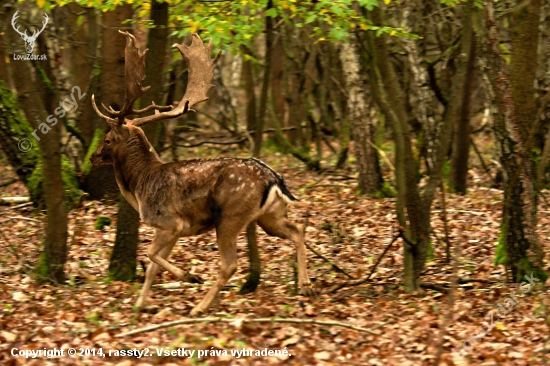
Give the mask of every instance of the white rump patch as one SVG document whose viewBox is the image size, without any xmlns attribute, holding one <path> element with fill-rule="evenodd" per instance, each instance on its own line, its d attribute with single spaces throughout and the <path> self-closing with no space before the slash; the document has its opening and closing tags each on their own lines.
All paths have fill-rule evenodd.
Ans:
<svg viewBox="0 0 550 366">
<path fill-rule="evenodd" d="M 270 189 L 265 203 L 263 207 L 267 209 L 268 208 L 274 204 L 278 198 L 282 198 L 287 204 L 292 204 L 293 202 L 291 199 L 282 192 L 278 185 L 273 185 Z"/>
</svg>

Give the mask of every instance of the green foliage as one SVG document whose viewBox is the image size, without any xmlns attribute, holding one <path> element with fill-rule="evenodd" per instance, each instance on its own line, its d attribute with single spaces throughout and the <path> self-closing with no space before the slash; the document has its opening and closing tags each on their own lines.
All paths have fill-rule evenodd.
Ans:
<svg viewBox="0 0 550 366">
<path fill-rule="evenodd" d="M 397 196 L 397 192 L 388 182 L 384 182 L 381 187 L 374 195 L 377 198 L 382 198 L 395 197 Z"/>
<path fill-rule="evenodd" d="M 427 260 L 431 260 L 435 259 L 435 254 L 433 245 L 431 239 L 428 239 L 427 250 L 426 254 L 426 258 Z"/>
<path fill-rule="evenodd" d="M 536 266 L 527 258 L 522 258 L 520 262 L 519 271 L 517 275 L 516 281 L 520 282 L 525 280 L 524 276 L 533 273 L 533 277 L 539 279 L 541 283 L 545 283 L 548 278 L 548 274 L 543 269 Z"/>
<path fill-rule="evenodd" d="M 33 129 L 22 113 L 17 103 L 15 94 L 11 92 L 4 80 L 0 77 L 0 118 L 9 128 L 13 137 L 17 139 L 30 138 L 33 131 Z M 38 158 L 38 151 L 37 144 L 34 144 L 33 148 L 29 151 L 20 155 L 21 158 L 26 165 L 33 166 L 35 165 Z"/>
<path fill-rule="evenodd" d="M 35 267 L 34 270 L 35 278 L 38 283 L 45 283 L 49 282 L 50 276 L 50 272 L 48 256 L 46 252 L 47 251 L 42 251 L 39 258 L 38 262 Z"/>
<path fill-rule="evenodd" d="M 504 241 L 505 241 L 504 234 L 506 230 L 505 229 L 505 224 L 503 224 L 501 228 L 497 245 L 495 253 L 494 265 L 506 264 L 507 260 L 505 244 Z"/>
<path fill-rule="evenodd" d="M 273 7 L 267 10 L 268 0 L 209 1 L 183 0 L 165 0 L 169 5 L 169 28 L 179 28 L 171 34 L 181 37 L 200 30 L 204 34 L 211 35 L 215 46 L 236 53 L 241 52 L 241 46 L 250 46 L 255 39 L 264 32 L 266 19 L 268 17 L 299 28 L 308 27 L 309 35 L 318 41 L 346 41 L 351 31 L 366 30 L 375 31 L 377 36 L 384 34 L 400 37 L 419 38 L 418 36 L 405 32 L 404 29 L 384 26 L 375 26 L 363 16 L 362 10 L 354 8 L 355 0 L 273 0 Z M 137 20 L 128 20 L 128 22 L 138 22 L 142 28 L 154 28 L 152 20 L 145 18 L 150 14 L 150 0 L 75 0 L 81 5 L 98 9 L 104 12 L 111 11 L 122 4 L 132 4 L 137 14 Z M 65 0 L 37 1 L 38 5 L 48 11 L 53 7 L 65 5 L 73 1 Z M 358 0 L 359 6 L 369 10 L 379 5 L 379 0 Z M 80 23 L 84 21 L 79 17 L 76 21 Z M 245 59 L 250 59 L 251 55 L 245 55 Z M 384 0 L 389 4 L 391 0 Z"/>
<path fill-rule="evenodd" d="M 542 284 L 548 279 L 548 275 L 543 269 L 536 266 L 526 257 L 520 259 L 518 269 L 518 273 L 516 273 L 516 281 L 523 281 L 523 277 L 532 273 L 534 277 L 540 279 Z M 498 265 L 500 264 L 507 265 L 509 259 L 508 258 L 506 252 L 506 246 L 504 237 L 505 229 L 505 224 L 503 224 L 500 231 L 499 238 L 495 254 L 494 265 Z"/>
<path fill-rule="evenodd" d="M 104 227 L 109 225 L 111 224 L 111 220 L 108 216 L 102 215 L 100 215 L 96 221 L 94 228 L 96 230 L 103 230 Z"/>
<path fill-rule="evenodd" d="M 90 162 L 90 158 L 92 154 L 96 151 L 102 141 L 103 138 L 105 134 L 101 128 L 99 128 L 95 130 L 94 135 L 89 148 L 84 159 L 83 165 L 81 170 L 84 175 L 88 175 L 90 171 L 92 166 Z"/>
<path fill-rule="evenodd" d="M 109 267 L 108 280 L 111 281 L 117 281 L 130 282 L 135 279 L 136 269 L 136 261 L 135 259 L 131 261 L 126 260 L 123 264 L 122 262 L 111 263 Z"/>
<path fill-rule="evenodd" d="M 74 168 L 66 156 L 62 154 L 61 159 L 61 175 L 64 192 L 64 196 L 67 203 L 67 210 L 69 211 L 80 202 L 83 194 L 79 187 Z M 32 201 L 34 202 L 35 206 L 41 209 L 45 207 L 45 200 L 43 196 L 43 185 L 42 187 L 43 178 L 42 163 L 41 158 L 39 158 L 35 168 L 29 178 L 27 186 Z"/>
</svg>

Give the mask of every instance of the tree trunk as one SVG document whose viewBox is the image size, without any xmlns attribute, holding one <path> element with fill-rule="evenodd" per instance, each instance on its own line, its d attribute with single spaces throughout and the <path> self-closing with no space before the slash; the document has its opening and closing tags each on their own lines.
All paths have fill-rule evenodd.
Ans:
<svg viewBox="0 0 550 366">
<path fill-rule="evenodd" d="M 532 0 L 513 14 L 512 37 L 513 46 L 509 77 L 507 66 L 500 54 L 498 31 L 494 18 L 493 2 L 488 2 L 485 15 L 487 22 L 482 22 L 476 30 L 479 46 L 485 62 L 489 82 L 486 88 L 493 105 L 493 126 L 499 159 L 503 169 L 504 185 L 503 214 L 500 239 L 497 248 L 495 263 L 505 265 L 513 280 L 520 282 L 525 275 L 531 275 L 544 282 L 548 276 L 543 269 L 543 252 L 537 237 L 536 196 L 534 186 L 534 173 L 531 149 L 533 145 L 533 134 L 537 127 L 534 123 L 534 103 L 528 99 L 535 97 L 533 88 L 537 59 L 537 37 L 540 6 L 540 0 Z"/>
<path fill-rule="evenodd" d="M 125 92 L 125 67 L 124 59 L 126 40 L 118 31 L 124 20 L 132 18 L 133 12 L 131 5 L 118 6 L 114 11 L 106 12 L 103 17 L 104 30 L 102 40 L 102 53 L 100 81 L 101 89 L 101 101 L 107 106 L 111 106 L 116 110 L 123 107 Z M 109 277 L 114 280 L 128 281 L 134 279 L 136 264 L 139 221 L 139 214 L 133 207 L 129 205 L 120 194 L 120 201 L 117 225 L 117 234 L 109 268 Z M 110 174 L 114 175 L 110 166 Z"/>
<path fill-rule="evenodd" d="M 256 222 L 251 222 L 247 227 L 246 231 L 248 251 L 250 266 L 249 275 L 245 283 L 240 290 L 240 294 L 247 294 L 255 291 L 259 283 L 261 275 L 261 263 L 257 243 L 256 226 Z M 258 133 L 257 126 L 257 111 L 255 89 L 253 62 L 250 60 L 243 60 L 242 65 L 242 74 L 246 96 L 246 123 L 248 132 L 254 130 L 256 135 Z M 256 150 L 255 145 L 257 140 L 254 137 L 253 155 Z M 243 46 L 243 54 L 249 53 Z"/>
<path fill-rule="evenodd" d="M 360 70 L 358 52 L 356 44 L 356 40 L 352 37 L 349 43 L 344 43 L 341 48 L 340 57 L 344 73 L 348 95 L 348 107 L 350 123 L 352 131 L 352 136 L 359 175 L 358 185 L 361 194 L 373 194 L 378 191 L 383 183 L 376 149 L 373 147 L 376 142 L 372 133 L 373 128 L 367 98 L 365 91 L 366 90 L 360 75 Z"/>
<path fill-rule="evenodd" d="M 139 214 L 127 201 L 121 194 L 117 219 L 117 227 L 116 238 L 108 270 L 110 279 L 122 281 L 132 281 L 135 277 L 137 258 L 139 219 Z"/>
<path fill-rule="evenodd" d="M 507 218 L 509 222 L 503 222 L 504 226 L 508 228 L 508 236 L 506 240 L 508 262 L 514 279 L 520 281 L 533 270 L 542 272 L 542 253 L 535 229 L 537 225 L 537 194 L 534 188 L 536 180 L 534 157 L 532 150 L 534 143 L 534 134 L 538 129 L 535 123 L 535 92 L 534 85 L 538 63 L 537 53 L 541 0 L 532 0 L 520 9 L 513 12 L 510 20 L 510 32 L 512 48 L 510 64 L 510 83 L 514 117 L 519 140 L 523 146 L 523 156 L 521 156 L 524 172 L 516 172 L 515 175 L 523 175 L 520 179 L 512 179 L 509 186 L 505 187 L 506 194 L 510 196 Z"/>
<path fill-rule="evenodd" d="M 163 88 L 165 79 L 163 75 L 166 56 L 169 38 L 168 37 L 168 2 L 159 3 L 155 0 L 151 2 L 151 19 L 156 27 L 149 30 L 147 47 L 149 51 L 147 52 L 145 60 L 145 72 L 146 78 L 143 84 L 150 87 L 140 100 L 141 107 L 145 107 L 153 101 L 163 106 Z M 149 141 L 156 150 L 160 152 L 160 138 L 163 128 L 163 122 L 143 126 L 143 129 Z"/>
<path fill-rule="evenodd" d="M 35 140 L 31 137 L 33 129 L 21 112 L 17 103 L 16 97 L 9 89 L 3 78 L 0 78 L 0 148 L 4 153 L 7 158 L 8 163 L 12 166 L 19 179 L 26 184 L 37 163 L 37 151 L 30 146 Z M 31 150 L 26 151 L 28 146 Z"/>
<path fill-rule="evenodd" d="M 49 129 L 47 133 L 43 133 L 39 142 L 42 164 L 43 188 L 47 214 L 47 220 L 43 250 L 36 268 L 36 273 L 39 281 L 60 284 L 65 282 L 64 266 L 67 255 L 67 213 L 61 174 L 61 133 L 62 123 L 58 122 L 47 125 L 43 122 Z M 16 61 L 13 66 L 14 76 L 14 83 L 17 89 L 18 103 L 25 113 L 27 120 L 31 121 L 35 128 L 39 128 L 36 121 L 46 121 L 48 116 L 42 104 L 41 99 L 36 87 L 37 81 L 30 61 Z"/>
<path fill-rule="evenodd" d="M 273 44 L 273 19 L 270 17 L 265 17 L 266 24 L 265 47 L 265 61 L 264 74 L 261 91 L 259 104 L 258 117 L 255 125 L 254 146 L 254 151 L 253 153 L 254 157 L 260 157 L 261 147 L 262 145 L 263 131 L 265 123 L 268 99 L 269 83 L 271 76 L 271 71 Z M 273 0 L 268 0 L 267 2 L 266 11 L 270 10 L 273 6 Z"/>
<path fill-rule="evenodd" d="M 86 141 L 89 145 L 93 138 L 95 130 L 103 127 L 102 123 L 93 110 L 89 97 L 96 92 L 93 88 L 95 79 L 92 75 L 93 66 L 96 62 L 97 46 L 99 39 L 97 20 L 95 13 L 95 9 L 83 7 L 74 2 L 67 4 L 67 13 L 69 25 L 69 40 L 74 41 L 70 43 L 73 78 L 74 85 L 78 85 L 86 94 L 87 98 L 82 99 L 79 109 L 79 113 L 81 117 L 77 121 L 78 127 L 82 132 Z M 79 16 L 84 16 L 86 20 L 83 24 L 78 25 L 77 20 Z"/>
<path fill-rule="evenodd" d="M 406 292 L 420 291 L 420 275 L 423 270 L 429 246 L 431 205 L 433 201 L 443 166 L 450 143 L 452 128 L 450 115 L 456 113 L 455 106 L 447 110 L 438 140 L 432 145 L 437 147 L 433 159 L 433 166 L 421 197 L 415 174 L 415 162 L 413 156 L 404 96 L 393 66 L 389 58 L 389 52 L 386 42 L 387 36 L 376 37 L 369 33 L 367 38 L 373 59 L 370 81 L 376 93 L 377 100 L 392 129 L 395 145 L 395 162 L 398 197 L 396 205 L 397 217 L 400 225 L 405 228 L 404 259 L 404 284 Z M 383 10 L 379 7 L 375 7 L 372 12 L 367 13 L 375 25 L 385 25 Z M 455 74 L 452 98 L 456 98 L 460 86 L 459 79 Z"/>
<path fill-rule="evenodd" d="M 473 90 L 475 67 L 475 41 L 473 34 L 471 15 L 464 11 L 463 14 L 463 24 L 461 52 L 463 58 L 457 67 L 457 73 L 464 73 L 464 84 L 462 88 L 461 103 L 461 107 L 456 117 L 454 132 L 451 165 L 450 184 L 454 192 L 461 194 L 466 194 L 467 188 L 468 165 L 470 145 L 470 115 L 471 97 Z"/>
<path fill-rule="evenodd" d="M 409 128 L 405 108 L 405 99 L 395 73 L 393 66 L 390 61 L 385 36 L 375 37 L 369 34 L 375 48 L 375 63 L 373 67 L 378 67 L 380 76 L 377 80 L 380 100 L 382 101 L 382 108 L 386 114 L 392 128 L 395 146 L 395 162 L 398 199 L 396 207 L 399 224 L 404 227 L 410 243 L 404 243 L 404 283 L 406 292 L 413 292 L 420 289 L 420 281 L 417 275 L 418 269 L 422 268 L 428 246 L 429 228 L 422 227 L 420 198 L 416 183 L 415 171 L 411 143 L 409 135 Z M 382 10 L 376 6 L 371 13 L 371 18 L 376 25 L 384 24 Z"/>
</svg>

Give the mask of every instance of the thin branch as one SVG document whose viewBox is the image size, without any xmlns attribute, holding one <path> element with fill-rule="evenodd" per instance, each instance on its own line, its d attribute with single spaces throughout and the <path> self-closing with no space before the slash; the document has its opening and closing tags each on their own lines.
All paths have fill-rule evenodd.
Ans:
<svg viewBox="0 0 550 366">
<path fill-rule="evenodd" d="M 235 319 L 215 317 L 211 317 L 207 318 L 189 318 L 168 322 L 161 323 L 156 325 L 140 328 L 130 331 L 118 334 L 115 337 L 119 338 L 140 333 L 186 324 L 209 323 L 214 323 L 219 322 L 232 324 L 238 326 L 243 323 L 280 323 L 303 324 L 309 324 L 329 326 L 336 326 L 350 329 L 375 335 L 379 335 L 379 333 L 372 330 L 345 323 L 333 321 L 329 321 L 310 319 L 286 318 L 237 318 Z"/>
<path fill-rule="evenodd" d="M 353 279 L 354 278 L 336 264 L 319 253 L 312 247 L 307 243 L 305 243 L 306 247 L 309 249 L 316 255 L 322 259 L 326 262 L 330 264 L 333 269 L 345 275 L 349 278 Z M 309 223 L 309 216 L 307 216 L 306 219 L 304 230 L 308 227 Z"/>
<path fill-rule="evenodd" d="M 474 149 L 475 152 L 479 159 L 484 170 L 494 184 L 495 182 L 495 181 L 492 176 L 491 177 L 490 171 L 485 162 L 480 152 L 477 147 L 477 146 L 472 138 L 470 138 L 470 143 Z"/>
<path fill-rule="evenodd" d="M 395 168 L 386 154 L 383 150 L 374 144 L 368 139 L 366 141 L 374 148 L 377 150 L 382 157 L 385 162 L 387 163 L 390 168 L 392 172 L 395 172 Z"/>
<path fill-rule="evenodd" d="M 322 259 L 331 265 L 333 269 L 347 276 L 348 278 L 353 279 L 353 277 L 340 267 L 332 261 L 328 259 L 321 254 L 319 253 L 312 247 L 307 243 L 305 243 L 306 247 L 311 250 L 314 254 Z"/>
<path fill-rule="evenodd" d="M 403 232 L 404 231 L 400 230 L 399 234 L 395 236 L 392 240 L 389 245 L 387 245 L 385 249 L 381 255 L 378 258 L 369 275 L 364 279 L 358 281 L 352 282 L 346 282 L 342 283 L 331 290 L 330 293 L 334 294 L 342 288 L 344 287 L 355 286 L 363 284 L 369 281 L 370 278 L 376 269 L 378 265 L 383 257 L 398 238 L 403 238 Z"/>
<path fill-rule="evenodd" d="M 18 179 L 9 179 L 5 181 L 1 183 L 0 182 L 0 187 L 3 187 L 8 186 L 18 181 Z"/>
<path fill-rule="evenodd" d="M 41 221 L 39 220 L 26 217 L 20 216 L 7 216 L 6 218 L 9 220 L 24 220 L 39 223 L 41 223 Z"/>
<path fill-rule="evenodd" d="M 14 210 L 30 206 L 34 205 L 33 204 L 33 202 L 27 202 L 19 205 L 14 206 L 5 208 L 2 210 L 6 211 L 10 210 Z"/>
</svg>

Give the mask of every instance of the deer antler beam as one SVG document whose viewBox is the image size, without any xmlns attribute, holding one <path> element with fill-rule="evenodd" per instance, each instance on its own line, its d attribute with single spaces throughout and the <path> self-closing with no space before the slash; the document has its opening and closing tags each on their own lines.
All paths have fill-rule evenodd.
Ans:
<svg viewBox="0 0 550 366">
<path fill-rule="evenodd" d="M 168 106 L 160 106 L 155 104 L 155 102 L 152 102 L 152 104 L 145 108 L 137 110 L 132 109 L 132 114 L 141 114 L 151 110 L 161 111 L 163 112 L 172 110 L 174 107 L 170 105 Z"/>
</svg>

